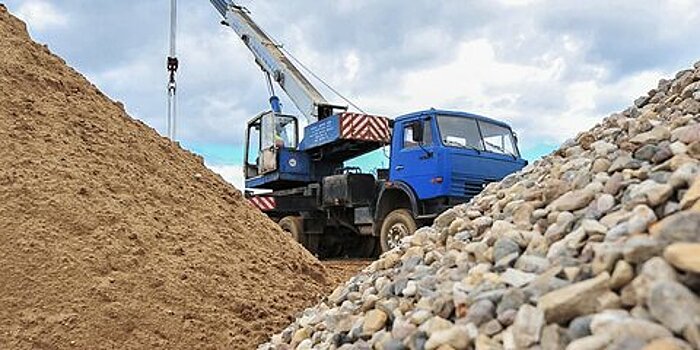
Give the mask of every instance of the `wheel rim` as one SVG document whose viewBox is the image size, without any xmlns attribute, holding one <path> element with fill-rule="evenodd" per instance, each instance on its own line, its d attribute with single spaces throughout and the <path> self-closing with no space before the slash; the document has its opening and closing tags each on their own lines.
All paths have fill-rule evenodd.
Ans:
<svg viewBox="0 0 700 350">
<path fill-rule="evenodd" d="M 390 229 L 387 236 L 387 244 L 390 249 L 392 249 L 399 245 L 401 239 L 409 234 L 409 230 L 407 226 L 403 223 L 398 222 L 392 225 Z"/>
<path fill-rule="evenodd" d="M 284 232 L 294 239 L 298 241 L 298 237 L 294 233 L 291 226 L 285 223 L 286 224 L 280 225 L 280 226 Z"/>
<path fill-rule="evenodd" d="M 289 235 L 293 237 L 294 237 L 293 233 L 292 232 L 288 227 L 282 227 L 283 232 L 284 232 Z"/>
</svg>

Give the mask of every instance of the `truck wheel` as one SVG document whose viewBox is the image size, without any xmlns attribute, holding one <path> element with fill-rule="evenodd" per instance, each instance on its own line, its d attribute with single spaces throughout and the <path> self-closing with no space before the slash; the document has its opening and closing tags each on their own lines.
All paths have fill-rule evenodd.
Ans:
<svg viewBox="0 0 700 350">
<path fill-rule="evenodd" d="M 351 257 L 356 258 L 373 258 L 377 250 L 377 241 L 376 237 L 372 236 L 364 236 L 356 235 L 354 242 L 354 248 L 351 252 Z"/>
<path fill-rule="evenodd" d="M 413 234 L 416 231 L 417 227 L 415 220 L 409 210 L 405 209 L 397 209 L 388 214 L 383 221 L 380 233 L 380 240 L 382 253 L 389 251 L 398 245 L 403 237 Z"/>
<path fill-rule="evenodd" d="M 303 231 L 303 225 L 302 218 L 297 216 L 288 216 L 283 218 L 279 222 L 279 226 L 286 232 L 290 233 L 294 240 L 295 240 L 301 244 L 306 248 L 308 244 L 307 235 Z"/>
</svg>

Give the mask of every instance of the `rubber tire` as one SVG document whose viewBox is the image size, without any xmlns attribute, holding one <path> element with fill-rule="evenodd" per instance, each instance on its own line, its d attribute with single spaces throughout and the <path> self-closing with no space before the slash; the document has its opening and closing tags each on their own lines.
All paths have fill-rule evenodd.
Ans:
<svg viewBox="0 0 700 350">
<path fill-rule="evenodd" d="M 396 209 L 388 214 L 384 219 L 381 226 L 380 235 L 380 239 L 381 253 L 385 253 L 391 249 L 388 244 L 389 233 L 392 226 L 398 223 L 403 223 L 409 231 L 408 235 L 412 234 L 417 230 L 417 225 L 410 211 L 406 209 Z"/>
<path fill-rule="evenodd" d="M 293 239 L 302 245 L 306 248 L 308 244 L 308 239 L 307 235 L 303 231 L 303 222 L 301 217 L 295 216 L 288 216 L 281 219 L 278 224 L 284 231 L 290 233 Z"/>
<path fill-rule="evenodd" d="M 355 238 L 355 245 L 353 251 L 352 258 L 374 258 L 377 251 L 377 238 L 373 236 L 363 236 L 357 235 Z"/>
</svg>

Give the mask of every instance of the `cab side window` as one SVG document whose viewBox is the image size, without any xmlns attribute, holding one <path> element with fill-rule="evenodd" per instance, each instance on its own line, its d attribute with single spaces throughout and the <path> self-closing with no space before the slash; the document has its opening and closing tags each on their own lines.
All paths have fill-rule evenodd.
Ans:
<svg viewBox="0 0 700 350">
<path fill-rule="evenodd" d="M 406 125 L 403 130 L 403 148 L 417 147 L 420 145 L 428 146 L 432 144 L 432 134 L 431 130 L 430 123 L 426 121 L 414 121 Z M 422 135 L 418 135 L 419 132 Z"/>
<path fill-rule="evenodd" d="M 408 123 L 404 128 L 403 133 L 404 137 L 403 144 L 403 148 L 408 148 L 418 146 L 418 143 L 414 134 L 414 128 L 413 123 Z"/>
<path fill-rule="evenodd" d="M 424 146 L 431 146 L 433 142 L 432 138 L 432 134 L 431 125 L 430 121 L 424 121 L 423 124 L 423 142 L 422 142 Z"/>
</svg>

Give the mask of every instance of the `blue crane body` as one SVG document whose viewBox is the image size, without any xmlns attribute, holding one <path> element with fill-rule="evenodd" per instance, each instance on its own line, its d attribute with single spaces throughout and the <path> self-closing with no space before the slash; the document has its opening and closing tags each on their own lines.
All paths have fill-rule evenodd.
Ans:
<svg viewBox="0 0 700 350">
<path fill-rule="evenodd" d="M 278 97 L 273 93 L 269 100 L 271 109 L 256 116 L 247 123 L 244 165 L 246 193 L 250 202 L 276 221 L 299 242 L 318 255 L 346 255 L 369 256 L 394 248 L 403 237 L 412 234 L 419 225 L 428 224 L 439 214 L 451 206 L 469 201 L 489 183 L 497 181 L 525 166 L 527 162 L 520 156 L 515 135 L 508 124 L 489 118 L 464 112 L 430 109 L 404 115 L 393 119 L 362 113 L 347 112 L 347 107 L 330 104 L 290 61 L 282 50 L 250 17 L 246 9 L 227 0 L 210 0 L 224 18 L 223 24 L 233 28 L 253 54 L 257 63 L 267 75 L 270 91 L 274 92 L 273 81 L 283 89 L 308 122 L 301 134 L 297 116 L 283 114 Z M 386 146 L 390 146 L 389 169 L 377 169 L 377 174 L 364 173 L 358 168 L 344 166 L 344 162 Z"/>
<path fill-rule="evenodd" d="M 520 158 L 516 147 L 496 151 L 487 149 L 489 145 L 482 144 L 489 139 L 504 138 L 503 142 L 515 146 L 515 140 L 509 126 L 504 123 L 489 118 L 462 112 L 429 110 L 410 114 L 397 118 L 394 127 L 394 137 L 391 144 L 389 180 L 403 183 L 415 193 L 418 201 L 424 201 L 439 198 L 451 198 L 453 202 L 464 202 L 480 192 L 486 184 L 500 180 L 507 175 L 521 169 L 527 162 Z M 451 118 L 465 129 L 472 127 L 474 133 L 473 148 L 446 142 L 457 136 L 445 135 L 455 130 L 440 130 L 448 125 L 443 122 L 444 118 Z M 405 145 L 406 133 L 415 123 L 423 123 L 424 134 L 432 136 L 428 139 L 423 138 L 422 145 Z M 484 137 L 476 135 L 480 132 L 484 134 L 486 127 L 498 129 L 497 133 Z M 440 135 L 437 138 L 431 135 Z"/>
</svg>

